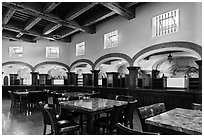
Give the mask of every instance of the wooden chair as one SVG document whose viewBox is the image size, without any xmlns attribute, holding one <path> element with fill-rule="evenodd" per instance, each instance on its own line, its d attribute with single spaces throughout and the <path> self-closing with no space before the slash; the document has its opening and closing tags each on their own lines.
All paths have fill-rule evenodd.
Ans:
<svg viewBox="0 0 204 137">
<path fill-rule="evenodd" d="M 138 101 L 136 100 L 135 100 L 131 102 L 128 102 L 128 104 L 126 108 L 124 110 L 124 122 L 125 126 L 129 127 L 133 129 L 133 114 L 138 105 Z"/>
<path fill-rule="evenodd" d="M 198 110 L 202 111 L 202 104 L 194 103 L 192 103 L 192 109 L 194 110 Z"/>
<path fill-rule="evenodd" d="M 56 112 L 54 107 L 50 106 L 47 104 L 45 104 L 43 108 L 48 115 L 49 118 L 51 123 L 51 131 L 52 129 L 51 133 L 55 135 L 66 134 L 75 132 L 79 130 L 79 125 L 72 119 L 63 119 L 63 120 L 59 117 L 57 117 Z"/>
<path fill-rule="evenodd" d="M 137 109 L 138 113 L 141 123 L 143 131 L 147 131 L 151 130 L 151 128 L 147 126 L 146 122 L 145 124 L 145 119 L 150 118 L 148 117 L 152 117 L 154 116 L 162 113 L 166 111 L 165 104 L 163 103 L 157 103 L 152 105 L 141 107 Z"/>
<path fill-rule="evenodd" d="M 118 96 L 119 95 L 109 94 L 108 97 L 108 99 L 115 100 L 117 100 Z"/>
<path fill-rule="evenodd" d="M 159 135 L 159 133 L 146 132 L 142 132 L 131 129 L 125 126 L 120 123 L 117 123 L 116 125 L 117 131 L 117 135 Z"/>
<path fill-rule="evenodd" d="M 9 95 L 10 95 L 11 101 L 10 111 L 14 112 L 13 111 L 13 110 L 18 111 L 20 108 L 20 97 L 16 95 L 11 91 L 8 91 Z"/>
<path fill-rule="evenodd" d="M 95 120 L 96 127 L 97 127 L 99 133 L 100 128 L 104 129 L 103 130 L 103 133 L 105 133 L 105 129 L 106 130 L 108 134 L 113 134 L 113 130 L 117 129 L 116 128 L 116 123 L 118 123 L 121 118 L 122 114 L 123 106 L 114 106 L 111 112 L 110 117 L 102 117 Z"/>
</svg>

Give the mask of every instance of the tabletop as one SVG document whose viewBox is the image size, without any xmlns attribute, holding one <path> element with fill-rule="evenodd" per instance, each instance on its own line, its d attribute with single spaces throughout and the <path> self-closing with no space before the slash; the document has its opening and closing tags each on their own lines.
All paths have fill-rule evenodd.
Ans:
<svg viewBox="0 0 204 137">
<path fill-rule="evenodd" d="M 180 108 L 175 108 L 175 109 L 168 111 L 156 116 L 147 119 L 144 121 L 148 124 L 156 126 L 173 130 L 181 132 L 188 134 L 202 134 L 202 111 L 197 110 L 193 110 Z"/>
<path fill-rule="evenodd" d="M 60 102 L 61 105 L 65 107 L 72 108 L 81 109 L 87 111 L 92 112 L 105 109 L 111 108 L 116 105 L 117 106 L 121 106 L 126 104 L 129 102 L 114 100 L 112 100 L 100 98 L 92 98 L 88 99 L 78 100 L 68 101 Z"/>
<path fill-rule="evenodd" d="M 21 95 L 26 95 L 30 92 L 34 93 L 45 92 L 43 91 L 23 91 L 21 92 L 13 92 L 14 94 Z"/>
</svg>

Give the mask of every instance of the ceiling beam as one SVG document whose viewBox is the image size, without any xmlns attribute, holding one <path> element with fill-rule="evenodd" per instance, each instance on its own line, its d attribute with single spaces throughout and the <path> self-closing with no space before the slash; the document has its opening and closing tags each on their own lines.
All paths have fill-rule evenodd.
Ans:
<svg viewBox="0 0 204 137">
<path fill-rule="evenodd" d="M 25 28 L 24 26 L 24 30 L 29 30 L 41 20 L 41 18 L 37 17 L 31 17 L 26 23 Z"/>
<path fill-rule="evenodd" d="M 43 10 L 44 13 L 49 13 L 50 12 L 58 6 L 61 2 L 54 2 L 46 4 Z"/>
<path fill-rule="evenodd" d="M 83 24 L 83 26 L 89 26 L 102 20 L 104 20 L 104 19 L 109 17 L 115 14 L 115 12 L 114 11 L 110 12 L 108 11 L 104 11 L 99 14 L 91 17 L 86 20 Z M 129 8 L 130 7 L 134 4 L 134 5 L 138 3 L 136 2 L 130 2 L 133 4 L 127 4 L 126 3 L 125 8 Z"/>
<path fill-rule="evenodd" d="M 106 11 L 104 11 L 94 16 L 91 16 L 87 19 L 88 20 L 83 23 L 84 26 L 89 26 L 96 23 L 109 17 L 115 14 L 115 12 L 111 11 L 113 12 Z"/>
<path fill-rule="evenodd" d="M 78 6 L 66 15 L 65 20 L 72 20 L 79 16 L 93 7 L 99 3 L 97 2 L 94 2 L 90 3 L 86 3 L 82 5 L 80 5 Z"/>
<path fill-rule="evenodd" d="M 137 4 L 138 3 L 140 2 L 129 2 L 123 7 L 128 8 L 132 6 Z"/>
<path fill-rule="evenodd" d="M 25 6 L 14 3 L 9 3 L 3 2 L 2 5 L 9 8 L 17 10 L 21 12 L 26 13 L 32 16 L 39 17 L 43 19 L 47 20 L 54 23 L 58 23 L 64 26 L 71 27 L 69 28 L 77 29 L 84 32 L 93 34 L 94 32 L 95 34 L 95 28 L 87 27 L 80 26 L 78 23 L 71 21 L 67 21 L 63 20 L 56 16 L 48 14 L 43 13 L 39 11 L 34 10 L 26 7 Z"/>
<path fill-rule="evenodd" d="M 18 38 L 14 36 L 13 35 L 8 33 L 2 32 L 2 37 L 9 39 L 16 40 L 22 40 L 28 42 L 34 43 L 37 42 L 32 40 L 32 39 L 27 38 L 23 37 L 25 38 Z"/>
<path fill-rule="evenodd" d="M 135 16 L 134 12 L 131 11 L 126 8 L 123 7 L 118 4 L 120 3 L 112 2 L 101 2 L 102 5 L 118 14 L 128 19 L 129 20 L 134 18 Z"/>
<path fill-rule="evenodd" d="M 52 39 L 55 40 L 51 37 L 45 36 L 36 32 L 32 31 L 26 31 L 17 27 L 10 25 L 3 25 L 2 28 L 8 30 L 18 32 L 23 34 L 30 35 L 37 37 L 48 39 Z"/>
<path fill-rule="evenodd" d="M 56 24 L 52 23 L 50 24 L 44 28 L 43 33 L 43 35 L 45 35 L 49 34 L 57 29 L 63 25 L 59 24 Z"/>
<path fill-rule="evenodd" d="M 13 9 L 8 9 L 8 10 L 3 17 L 3 21 L 2 22 L 3 24 L 7 24 L 15 12 L 17 10 Z"/>
<path fill-rule="evenodd" d="M 63 38 L 68 36 L 78 31 L 79 30 L 68 28 L 67 28 L 63 30 L 58 32 L 61 37 Z"/>
</svg>

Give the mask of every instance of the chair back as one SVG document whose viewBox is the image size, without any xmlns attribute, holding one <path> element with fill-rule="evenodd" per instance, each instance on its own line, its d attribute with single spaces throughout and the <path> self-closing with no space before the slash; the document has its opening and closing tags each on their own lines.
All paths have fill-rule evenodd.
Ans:
<svg viewBox="0 0 204 137">
<path fill-rule="evenodd" d="M 38 98 L 37 94 L 39 93 L 33 92 L 29 92 L 28 94 L 28 98 L 27 98 L 29 103 L 34 103 L 38 102 Z"/>
<path fill-rule="evenodd" d="M 51 121 L 48 114 L 44 108 L 45 104 L 44 102 L 39 102 L 41 112 L 42 112 L 44 124 L 51 125 Z"/>
<path fill-rule="evenodd" d="M 14 97 L 12 91 L 9 90 L 8 92 L 12 102 L 13 100 L 14 102 Z"/>
<path fill-rule="evenodd" d="M 119 97 L 118 95 L 118 100 L 122 101 L 126 101 L 129 102 L 133 101 L 133 96 L 129 96 L 121 95 Z"/>
<path fill-rule="evenodd" d="M 118 95 L 110 94 L 108 95 L 108 99 L 115 100 L 119 99 L 118 98 Z"/>
<path fill-rule="evenodd" d="M 152 117 L 154 116 L 162 113 L 166 111 L 165 104 L 163 103 L 157 103 L 152 105 L 151 105 L 138 108 L 137 111 L 138 109 L 138 114 L 142 125 L 142 129 L 145 131 L 147 131 L 147 125 L 145 123 L 145 119 L 150 118 L 148 117 Z"/>
<path fill-rule="evenodd" d="M 194 110 L 198 110 L 202 111 L 202 104 L 194 103 L 192 103 L 192 109 Z"/>
<path fill-rule="evenodd" d="M 117 130 L 117 134 L 120 135 L 159 135 L 159 133 L 146 132 L 142 132 L 131 129 L 121 124 L 122 123 L 117 123 L 116 126 Z"/>
<path fill-rule="evenodd" d="M 130 125 L 130 127 L 133 128 L 133 122 L 132 124 L 133 118 L 133 114 L 135 109 L 136 109 L 138 105 L 138 101 L 136 99 L 135 101 L 129 102 L 128 103 L 127 107 L 125 109 L 125 121 L 126 127 L 129 123 Z"/>
<path fill-rule="evenodd" d="M 58 135 L 59 133 L 59 128 L 58 121 L 56 117 L 56 113 L 54 107 L 50 106 L 49 104 L 45 104 L 44 107 L 45 111 L 46 111 L 51 122 L 51 125 L 54 135 Z"/>
<path fill-rule="evenodd" d="M 37 93 L 38 101 L 38 102 L 42 101 L 43 102 L 48 103 L 48 95 L 47 91 L 41 91 L 43 92 L 39 92 Z"/>
<path fill-rule="evenodd" d="M 122 114 L 123 106 L 114 106 L 111 112 L 110 121 L 110 126 L 112 129 L 112 130 L 116 128 L 116 124 L 119 122 L 122 117 Z"/>
</svg>

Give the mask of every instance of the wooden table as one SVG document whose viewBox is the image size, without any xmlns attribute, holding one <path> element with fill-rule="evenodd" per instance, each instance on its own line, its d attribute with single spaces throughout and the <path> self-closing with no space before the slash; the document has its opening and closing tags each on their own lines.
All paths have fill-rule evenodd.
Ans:
<svg viewBox="0 0 204 137">
<path fill-rule="evenodd" d="M 163 128 L 168 129 L 186 134 L 198 135 L 202 134 L 202 111 L 197 110 L 193 110 L 180 108 L 175 108 L 175 109 L 168 111 L 156 116 L 149 118 L 145 120 L 145 123 L 155 126 Z"/>
<path fill-rule="evenodd" d="M 61 107 L 66 109 L 70 109 L 83 114 L 87 115 L 88 129 L 88 133 L 92 135 L 95 134 L 94 120 L 94 116 L 101 113 L 107 112 L 112 110 L 113 106 L 117 105 L 118 106 L 126 105 L 128 102 L 123 101 L 113 100 L 98 98 L 91 98 L 87 100 L 80 100 L 68 101 L 60 102 Z"/>
</svg>

